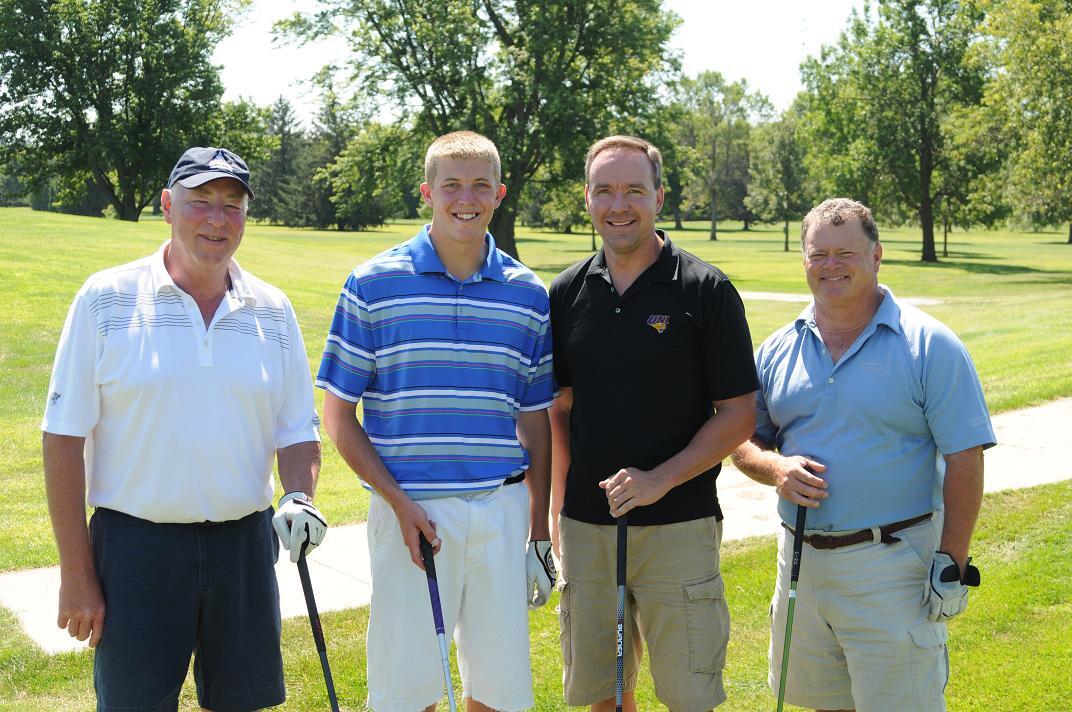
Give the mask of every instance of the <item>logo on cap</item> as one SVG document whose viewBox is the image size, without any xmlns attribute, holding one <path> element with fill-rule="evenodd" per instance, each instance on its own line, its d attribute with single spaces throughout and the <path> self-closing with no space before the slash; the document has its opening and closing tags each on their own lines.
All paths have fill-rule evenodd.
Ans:
<svg viewBox="0 0 1072 712">
<path fill-rule="evenodd" d="M 221 170 L 232 173 L 236 171 L 237 167 L 226 155 L 223 150 L 218 150 L 212 160 L 207 164 L 210 169 Z"/>
<path fill-rule="evenodd" d="M 666 330 L 669 320 L 669 316 L 667 315 L 651 314 L 647 320 L 647 324 L 660 334 Z"/>
</svg>

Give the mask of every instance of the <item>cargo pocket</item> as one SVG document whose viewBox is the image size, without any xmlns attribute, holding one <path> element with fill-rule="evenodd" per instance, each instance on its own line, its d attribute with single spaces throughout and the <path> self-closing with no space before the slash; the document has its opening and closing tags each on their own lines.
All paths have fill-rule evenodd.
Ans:
<svg viewBox="0 0 1072 712">
<path fill-rule="evenodd" d="M 560 642 L 563 665 L 570 665 L 572 660 L 571 650 L 572 648 L 571 639 L 570 616 L 569 604 L 570 602 L 570 584 L 567 582 L 563 582 L 560 587 L 559 611 L 560 633 Z"/>
<path fill-rule="evenodd" d="M 913 689 L 918 709 L 944 709 L 944 692 L 949 676 L 949 670 L 947 644 L 948 632 L 945 623 L 923 622 L 907 630 L 913 642 L 919 649 L 918 654 L 911 656 L 911 665 Z"/>
<path fill-rule="evenodd" d="M 724 594 L 724 583 L 719 573 L 712 577 L 684 582 L 685 602 L 685 616 L 688 640 L 690 673 L 719 673 L 724 669 L 729 632 L 729 613 Z"/>
</svg>

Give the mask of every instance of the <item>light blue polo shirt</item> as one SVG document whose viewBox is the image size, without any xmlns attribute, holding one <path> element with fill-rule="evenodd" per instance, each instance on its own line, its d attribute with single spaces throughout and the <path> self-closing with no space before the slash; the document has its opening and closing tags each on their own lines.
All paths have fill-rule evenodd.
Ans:
<svg viewBox="0 0 1072 712">
<path fill-rule="evenodd" d="M 879 285 L 885 296 L 871 323 L 835 365 L 821 339 L 814 320 L 814 304 L 808 306 L 796 320 L 771 335 L 755 354 L 762 391 L 757 394 L 757 436 L 788 456 L 805 455 L 826 465 L 829 496 L 818 509 L 808 509 L 808 529 L 835 531 L 861 529 L 907 519 L 933 510 L 941 500 L 941 465 L 938 457 L 981 445 L 988 448 L 996 442 L 978 375 L 965 347 L 948 327 L 916 308 L 896 300 L 889 287 Z M 795 504 L 780 498 L 779 512 L 784 522 L 795 522 Z"/>
<path fill-rule="evenodd" d="M 495 489 L 507 478 L 526 471 L 530 459 L 515 434 L 518 412 L 547 409 L 553 400 L 553 386 L 548 294 L 543 284 L 530 270 L 496 248 L 492 235 L 486 234 L 487 258 L 478 271 L 461 283 L 450 275 L 435 251 L 426 225 L 416 237 L 359 265 L 346 280 L 332 321 L 316 384 L 345 400 L 363 403 L 362 424 L 384 464 L 408 495 L 415 499 L 450 496 Z"/>
</svg>

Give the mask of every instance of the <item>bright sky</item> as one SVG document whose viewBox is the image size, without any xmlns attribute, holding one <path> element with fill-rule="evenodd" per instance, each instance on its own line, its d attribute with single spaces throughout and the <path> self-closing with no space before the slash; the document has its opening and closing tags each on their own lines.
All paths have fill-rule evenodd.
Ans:
<svg viewBox="0 0 1072 712">
<path fill-rule="evenodd" d="M 863 7 L 863 0 L 733 0 L 666 0 L 666 6 L 683 19 L 670 44 L 682 53 L 684 71 L 691 76 L 703 70 L 719 70 L 728 80 L 747 79 L 750 87 L 767 95 L 779 111 L 787 107 L 800 88 L 799 65 L 804 58 L 817 53 L 822 45 L 833 43 L 846 25 L 851 9 Z M 273 44 L 270 31 L 274 22 L 298 10 L 307 11 L 316 7 L 315 0 L 254 0 L 251 11 L 239 22 L 233 34 L 219 45 L 213 59 L 221 65 L 226 99 L 247 97 L 262 105 L 270 104 L 281 94 L 288 97 L 300 115 L 307 118 L 316 112 L 315 92 L 302 84 L 325 64 L 345 60 L 346 48 L 341 39 L 305 47 Z"/>
</svg>

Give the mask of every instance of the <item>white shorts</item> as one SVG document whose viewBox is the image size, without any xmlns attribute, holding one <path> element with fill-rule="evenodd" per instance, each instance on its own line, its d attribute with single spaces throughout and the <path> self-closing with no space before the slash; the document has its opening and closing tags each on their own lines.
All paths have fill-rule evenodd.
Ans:
<svg viewBox="0 0 1072 712">
<path fill-rule="evenodd" d="M 529 648 L 525 558 L 529 529 L 529 494 L 524 482 L 505 486 L 493 492 L 418 501 L 436 525 L 442 545 L 435 562 L 446 634 L 455 640 L 464 695 L 500 711 L 524 710 L 534 705 Z M 441 660 L 431 611 L 426 574 L 413 564 L 402 540 L 396 515 L 383 498 L 374 494 L 369 505 L 368 537 L 373 583 L 367 643 L 368 707 L 377 712 L 415 712 L 437 702 L 445 693 Z"/>
</svg>

